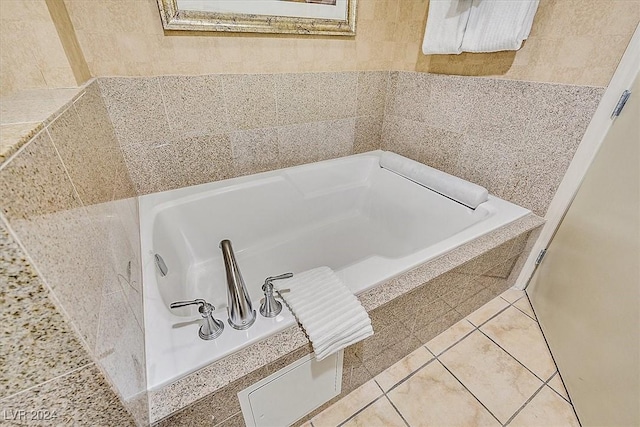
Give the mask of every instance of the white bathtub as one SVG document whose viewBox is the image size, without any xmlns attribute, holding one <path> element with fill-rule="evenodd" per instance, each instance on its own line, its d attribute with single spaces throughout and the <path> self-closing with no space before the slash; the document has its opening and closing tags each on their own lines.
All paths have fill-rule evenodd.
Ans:
<svg viewBox="0 0 640 427">
<path fill-rule="evenodd" d="M 235 330 L 227 324 L 225 274 L 219 242 L 226 238 L 232 241 L 238 262 L 257 311 L 265 277 L 288 272 L 298 273 L 318 266 L 327 265 L 336 271 L 356 295 L 471 240 L 526 215 L 528 210 L 492 196 L 474 211 L 380 167 L 379 151 L 143 196 L 140 201 L 146 341 L 147 375 L 149 390 L 156 389 L 229 354 L 294 324 L 295 320 L 285 307 L 278 317 L 268 320 L 258 313 L 256 323 L 246 331 Z M 171 301 L 204 298 L 216 306 L 216 317 L 225 323 L 224 334 L 212 341 L 203 341 L 198 336 L 197 309 L 169 310 Z M 169 269 L 166 277 L 160 277 L 153 258 L 156 253 L 161 255 Z"/>
</svg>

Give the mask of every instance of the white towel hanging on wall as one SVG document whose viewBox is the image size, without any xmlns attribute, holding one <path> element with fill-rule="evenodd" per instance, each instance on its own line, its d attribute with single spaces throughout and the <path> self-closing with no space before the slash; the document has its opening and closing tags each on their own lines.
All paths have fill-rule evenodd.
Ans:
<svg viewBox="0 0 640 427">
<path fill-rule="evenodd" d="M 462 51 L 471 52 L 490 52 L 520 49 L 522 43 L 529 35 L 537 8 L 540 0 L 473 0 L 471 11 L 461 46 Z"/>
<path fill-rule="evenodd" d="M 422 46 L 422 50 L 425 55 L 432 54 L 460 54 L 464 34 L 472 4 L 472 0 L 430 0 L 425 35 Z"/>
<path fill-rule="evenodd" d="M 529 35 L 537 8 L 540 0 L 430 0 L 429 8 L 422 49 L 424 55 L 435 54 L 458 54 L 462 52 L 491 52 L 507 50 L 518 50 Z"/>
</svg>

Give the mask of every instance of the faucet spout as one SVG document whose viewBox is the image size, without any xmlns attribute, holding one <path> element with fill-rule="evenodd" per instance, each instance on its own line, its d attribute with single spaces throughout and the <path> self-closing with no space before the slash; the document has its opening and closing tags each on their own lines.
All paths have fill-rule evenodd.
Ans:
<svg viewBox="0 0 640 427">
<path fill-rule="evenodd" d="M 220 247 L 222 251 L 225 267 L 227 284 L 228 306 L 228 322 L 233 329 L 243 330 L 249 328 L 255 321 L 256 317 L 256 313 L 253 309 L 251 301 L 235 257 L 232 246 L 230 241 L 225 239 L 220 242 Z"/>
</svg>

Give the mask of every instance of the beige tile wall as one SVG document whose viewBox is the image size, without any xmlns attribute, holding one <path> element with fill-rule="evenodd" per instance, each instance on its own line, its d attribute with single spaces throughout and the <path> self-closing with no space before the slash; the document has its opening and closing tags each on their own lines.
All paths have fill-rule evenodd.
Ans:
<svg viewBox="0 0 640 427">
<path fill-rule="evenodd" d="M 50 323 L 46 318 L 56 314 L 49 303 L 41 314 L 37 303 L 44 304 L 47 292 L 38 287 L 39 300 L 26 305 L 35 325 L 25 322 L 11 325 L 15 328 L 5 336 L 18 350 L 10 355 L 17 365 L 44 369 L 37 384 L 60 373 L 60 369 L 72 370 L 77 365 L 94 367 L 52 388 L 24 390 L 35 395 L 20 397 L 34 404 L 37 396 L 58 407 L 70 421 L 81 423 L 76 417 L 88 408 L 92 408 L 91 393 L 102 393 L 107 380 L 139 423 L 146 423 L 147 415 L 142 296 L 137 199 L 97 84 L 93 82 L 81 92 L 75 100 L 0 167 L 0 198 L 3 202 L 1 217 L 13 231 L 40 275 L 32 277 L 30 286 L 37 287 L 40 282 L 49 290 L 60 311 L 69 317 L 72 327 Z M 38 346 L 47 346 L 38 337 L 54 331 L 56 327 L 72 329 L 78 333 L 77 340 L 61 349 L 53 347 L 55 360 L 40 360 L 45 353 Z M 117 398 L 108 397 L 104 408 L 125 414 L 113 416 L 129 418 Z M 20 369 L 4 371 L 1 379 L 11 385 L 20 382 Z M 19 409 L 20 400 L 11 393 L 19 390 L 7 389 L 9 408 Z M 27 289 L 9 288 L 8 296 L 19 298 Z M 82 384 L 91 376 L 97 390 Z M 35 339 L 34 343 L 22 339 L 23 335 Z M 23 390 L 31 385 L 27 381 Z"/>
<path fill-rule="evenodd" d="M 82 0 L 65 0 L 79 40 L 93 76 L 141 76 L 171 74 L 247 73 L 372 70 L 411 70 L 450 74 L 502 76 L 511 79 L 553 82 L 603 86 L 607 84 L 640 18 L 640 0 L 542 0 L 529 39 L 520 51 L 499 53 L 425 56 L 420 51 L 428 7 L 428 0 L 359 0 L 357 14 L 357 34 L 356 38 L 283 36 L 237 35 L 210 33 L 163 33 L 155 0 L 112 0 L 97 2 Z"/>
<path fill-rule="evenodd" d="M 412 72 L 392 72 L 385 112 L 382 147 L 486 187 L 490 193 L 530 209 L 538 215 L 543 216 L 577 148 L 603 93 L 603 88 L 457 76 L 449 76 Z"/>
<path fill-rule="evenodd" d="M 70 87 L 76 86 L 76 81 L 64 51 L 44 0 L 1 0 L 0 5 L 0 97 L 22 89 Z"/>
<path fill-rule="evenodd" d="M 234 74 L 195 76 L 166 76 L 146 78 L 100 78 L 99 83 L 131 176 L 139 194 L 143 194 L 203 183 L 373 150 L 380 148 L 388 72 L 289 73 L 277 74 Z"/>
<path fill-rule="evenodd" d="M 415 70 L 446 74 L 500 76 L 509 79 L 603 86 L 607 85 L 640 19 L 640 0 L 541 0 L 529 38 L 519 51 L 482 54 L 464 53 L 460 55 L 418 55 Z"/>
<path fill-rule="evenodd" d="M 405 52 L 414 52 L 420 40 L 407 36 L 407 22 L 399 22 L 399 18 L 418 23 L 423 17 L 415 9 L 424 11 L 426 0 L 397 1 L 393 0 L 361 0 L 357 7 L 357 37 L 271 35 L 204 33 L 200 32 L 163 34 L 156 0 L 111 0 L 96 2 L 81 0 L 65 0 L 71 18 L 90 69 L 94 76 L 141 76 L 173 74 L 246 73 L 377 70 L 387 70 L 398 66 L 410 70 L 415 64 L 415 54 L 406 55 Z"/>
</svg>

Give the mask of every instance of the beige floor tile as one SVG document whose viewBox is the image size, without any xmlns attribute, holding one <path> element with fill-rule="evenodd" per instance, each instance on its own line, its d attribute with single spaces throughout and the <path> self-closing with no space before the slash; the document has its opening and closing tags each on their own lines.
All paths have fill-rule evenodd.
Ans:
<svg viewBox="0 0 640 427">
<path fill-rule="evenodd" d="M 535 320 L 536 318 L 533 310 L 529 301 L 528 297 L 527 297 L 519 299 L 513 305 L 519 309 L 530 317 Z"/>
<path fill-rule="evenodd" d="M 438 361 L 434 361 L 420 370 L 413 376 L 387 394 L 387 395 L 411 427 L 427 426 L 500 426 L 498 422 Z"/>
<path fill-rule="evenodd" d="M 580 425 L 570 404 L 564 400 L 548 387 L 545 386 L 522 410 L 512 421 L 509 425 L 514 427 L 519 426 L 525 427 L 540 426 L 573 426 L 577 427 Z"/>
<path fill-rule="evenodd" d="M 510 307 L 483 325 L 480 329 L 484 333 L 544 381 L 548 380 L 553 374 L 557 370 L 540 329 L 538 323 L 514 307 Z"/>
<path fill-rule="evenodd" d="M 521 290 L 513 289 L 515 288 L 510 288 L 501 294 L 501 297 L 510 303 L 514 303 L 515 302 L 524 296 L 525 296 L 525 292 Z"/>
<path fill-rule="evenodd" d="M 564 398 L 568 401 L 569 401 L 569 397 L 565 387 L 561 378 L 559 374 L 556 374 L 548 383 L 548 384 L 551 388 L 557 392 Z"/>
<path fill-rule="evenodd" d="M 464 318 L 428 342 L 426 346 L 433 354 L 438 355 L 473 331 L 476 328 Z"/>
<path fill-rule="evenodd" d="M 353 418 L 343 425 L 345 427 L 406 427 L 405 423 L 386 397 L 382 397 Z"/>
<path fill-rule="evenodd" d="M 500 297 L 497 297 L 481 307 L 474 312 L 467 316 L 467 320 L 473 324 L 479 326 L 485 322 L 497 313 L 509 306 L 509 303 Z"/>
<path fill-rule="evenodd" d="M 311 423 L 311 421 L 308 421 L 303 424 L 298 427 L 313 427 Z"/>
<path fill-rule="evenodd" d="M 476 331 L 443 354 L 439 359 L 484 405 L 502 422 L 506 422 L 538 389 L 542 385 L 541 381 L 508 354 L 480 332 Z"/>
<path fill-rule="evenodd" d="M 314 417 L 311 421 L 314 427 L 334 427 L 343 422 L 355 413 L 377 398 L 383 393 L 374 380 L 370 380 L 319 414 Z"/>
<path fill-rule="evenodd" d="M 382 390 L 386 392 L 399 382 L 434 358 L 432 354 L 424 347 L 420 347 L 375 377 L 375 380 L 382 389 Z"/>
</svg>

